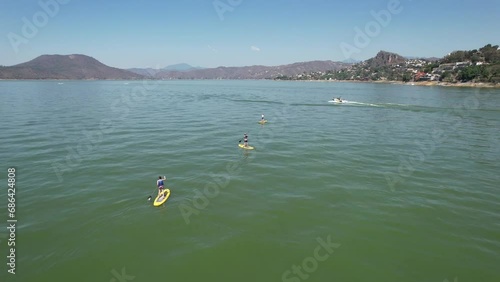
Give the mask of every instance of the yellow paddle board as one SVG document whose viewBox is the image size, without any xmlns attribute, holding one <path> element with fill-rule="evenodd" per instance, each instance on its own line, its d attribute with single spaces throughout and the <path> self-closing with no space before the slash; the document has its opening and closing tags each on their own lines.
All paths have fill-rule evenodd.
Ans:
<svg viewBox="0 0 500 282">
<path fill-rule="evenodd" d="M 156 207 L 161 205 L 166 202 L 170 195 L 170 189 L 166 188 L 167 189 L 164 189 L 162 194 L 157 196 L 154 201 L 153 205 Z"/>
<path fill-rule="evenodd" d="M 257 122 L 260 124 L 264 124 L 268 122 L 267 120 L 261 120 Z"/>
<path fill-rule="evenodd" d="M 252 150 L 255 148 L 253 147 L 248 145 L 248 146 L 243 145 L 245 144 L 238 144 L 239 147 L 243 149 Z"/>
</svg>

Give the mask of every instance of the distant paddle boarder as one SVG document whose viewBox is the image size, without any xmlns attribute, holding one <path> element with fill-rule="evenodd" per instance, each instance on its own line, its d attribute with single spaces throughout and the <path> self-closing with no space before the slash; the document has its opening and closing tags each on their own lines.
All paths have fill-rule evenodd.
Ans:
<svg viewBox="0 0 500 282">
<path fill-rule="evenodd" d="M 264 114 L 262 114 L 261 117 L 261 121 L 264 122 Z"/>
<path fill-rule="evenodd" d="M 247 147 L 248 147 L 248 136 L 246 132 L 244 135 L 243 141 L 244 139 L 244 146 Z"/>
</svg>

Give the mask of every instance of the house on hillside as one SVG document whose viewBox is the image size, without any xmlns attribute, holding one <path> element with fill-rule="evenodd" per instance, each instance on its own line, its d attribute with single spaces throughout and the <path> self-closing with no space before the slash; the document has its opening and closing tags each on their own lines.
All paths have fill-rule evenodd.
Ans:
<svg viewBox="0 0 500 282">
<path fill-rule="evenodd" d="M 445 63 L 447 64 L 442 64 L 438 67 L 433 70 L 432 73 L 439 74 L 441 74 L 445 72 L 446 71 L 452 71 L 454 70 L 456 66 L 455 63 Z"/>
<path fill-rule="evenodd" d="M 456 62 L 455 64 L 455 68 L 453 69 L 458 69 L 466 67 L 472 64 L 471 63 L 470 61 L 465 61 L 463 62 Z"/>
<path fill-rule="evenodd" d="M 412 72 L 413 74 L 417 74 L 418 72 L 418 70 L 413 68 L 408 68 L 407 70 L 408 72 Z"/>
<path fill-rule="evenodd" d="M 451 63 L 442 64 L 432 72 L 435 73 L 441 73 L 445 71 L 452 71 L 457 69 L 461 69 L 471 65 L 471 62 L 469 61 L 465 61 L 461 62 Z"/>
<path fill-rule="evenodd" d="M 414 81 L 422 81 L 422 77 L 423 79 L 426 75 L 426 73 L 424 72 L 417 72 L 419 73 L 415 74 L 414 79 Z"/>
<path fill-rule="evenodd" d="M 433 74 L 422 72 L 418 72 L 414 77 L 414 81 L 438 81 L 440 77 L 440 75 L 438 74 Z"/>
<path fill-rule="evenodd" d="M 441 76 L 442 75 L 436 74 L 432 74 L 430 78 L 431 81 L 439 81 Z"/>
</svg>

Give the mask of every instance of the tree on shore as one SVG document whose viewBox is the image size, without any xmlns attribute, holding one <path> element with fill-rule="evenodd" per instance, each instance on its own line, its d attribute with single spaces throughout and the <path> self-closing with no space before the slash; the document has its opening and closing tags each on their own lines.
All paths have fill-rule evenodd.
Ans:
<svg viewBox="0 0 500 282">
<path fill-rule="evenodd" d="M 406 72 L 403 74 L 402 80 L 403 82 L 407 82 L 411 81 L 412 77 L 410 73 Z"/>
</svg>

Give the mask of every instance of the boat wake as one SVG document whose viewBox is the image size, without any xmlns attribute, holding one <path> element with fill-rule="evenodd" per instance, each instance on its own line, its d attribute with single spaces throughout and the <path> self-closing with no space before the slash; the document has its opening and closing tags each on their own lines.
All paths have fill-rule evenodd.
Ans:
<svg viewBox="0 0 500 282">
<path fill-rule="evenodd" d="M 353 101 L 344 100 L 340 101 L 334 100 L 329 100 L 328 102 L 335 105 L 354 105 L 367 106 L 371 106 L 378 107 L 381 106 L 377 104 L 365 103 Z"/>
<path fill-rule="evenodd" d="M 352 106 L 371 107 L 384 108 L 389 109 L 402 110 L 420 112 L 434 112 L 438 111 L 449 110 L 446 108 L 437 107 L 433 107 L 418 105 L 403 104 L 391 103 L 368 103 L 358 102 L 354 101 L 342 100 L 342 102 L 335 102 L 332 100 L 329 101 L 329 103 L 336 105 L 348 105 Z"/>
</svg>

